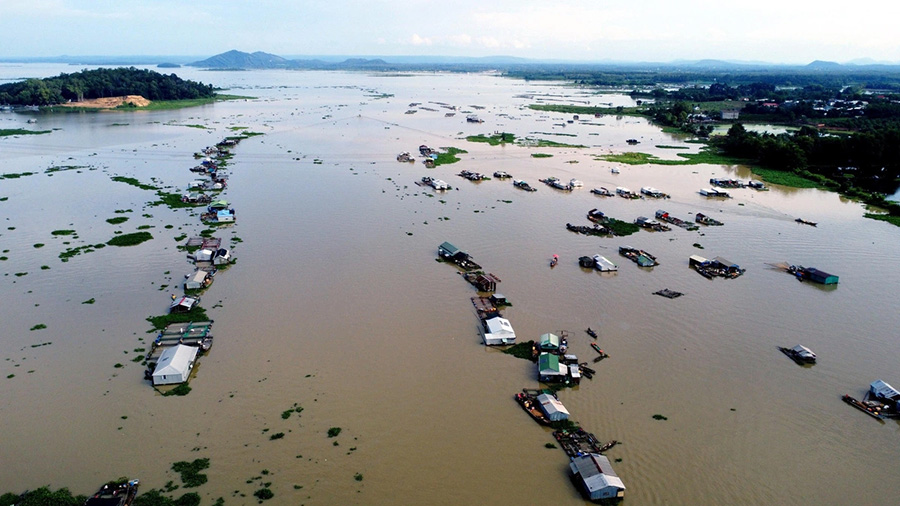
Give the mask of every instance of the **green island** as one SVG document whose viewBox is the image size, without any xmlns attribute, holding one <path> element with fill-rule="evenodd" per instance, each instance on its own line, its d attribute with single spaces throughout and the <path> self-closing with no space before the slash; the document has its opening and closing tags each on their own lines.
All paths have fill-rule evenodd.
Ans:
<svg viewBox="0 0 900 506">
<path fill-rule="evenodd" d="M 217 94 L 213 86 L 149 70 L 132 67 L 89 69 L 88 70 L 41 79 L 31 79 L 0 85 L 0 103 L 21 106 L 36 105 L 53 111 L 78 112 L 89 110 L 166 110 L 210 104 L 217 101 L 247 98 L 234 95 Z M 0 136 L 44 133 L 48 131 L 31 131 L 16 129 L 0 131 Z"/>
</svg>

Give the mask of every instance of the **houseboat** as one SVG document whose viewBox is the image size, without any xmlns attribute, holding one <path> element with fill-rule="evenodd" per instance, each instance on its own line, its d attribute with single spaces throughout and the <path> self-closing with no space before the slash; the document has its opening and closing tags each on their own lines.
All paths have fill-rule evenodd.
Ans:
<svg viewBox="0 0 900 506">
<path fill-rule="evenodd" d="M 799 344 L 791 348 L 778 347 L 778 349 L 793 360 L 800 365 L 811 364 L 816 363 L 817 355 L 806 347 Z"/>
<path fill-rule="evenodd" d="M 659 190 L 652 187 L 643 187 L 640 189 L 640 193 L 647 196 L 655 198 L 666 198 L 669 196 Z"/>
<path fill-rule="evenodd" d="M 716 277 L 735 278 L 743 274 L 746 270 L 741 268 L 736 264 L 721 257 L 717 257 L 711 260 L 705 258 L 698 255 L 691 255 L 689 258 L 689 266 L 693 268 L 700 274 L 709 279 Z"/>
<path fill-rule="evenodd" d="M 802 281 L 807 280 L 827 285 L 839 283 L 839 276 L 833 275 L 815 268 L 808 268 L 798 265 L 790 265 L 787 270 L 787 272 L 794 275 L 798 279 Z"/>
<path fill-rule="evenodd" d="M 513 185 L 518 188 L 522 189 L 526 191 L 533 192 L 537 191 L 537 189 L 530 186 L 526 181 L 522 180 L 514 180 Z"/>
<path fill-rule="evenodd" d="M 94 494 L 85 501 L 84 506 L 128 506 L 132 504 L 137 494 L 139 480 L 135 479 L 127 480 L 113 481 L 104 485 Z"/>
<path fill-rule="evenodd" d="M 719 190 L 711 188 L 704 188 L 699 190 L 699 193 L 703 196 L 710 197 L 731 198 L 731 195 L 727 191 Z"/>
<path fill-rule="evenodd" d="M 614 193 L 604 187 L 599 187 L 601 188 L 593 188 L 590 193 L 600 196 L 614 196 Z"/>
<path fill-rule="evenodd" d="M 421 180 L 424 184 L 431 187 L 436 190 L 442 191 L 452 189 L 450 185 L 442 180 L 434 178 L 428 176 L 424 176 Z"/>
<path fill-rule="evenodd" d="M 767 191 L 770 189 L 761 182 L 749 180 L 751 181 L 748 181 L 747 186 L 758 191 Z"/>
<path fill-rule="evenodd" d="M 672 230 L 667 226 L 662 224 L 655 220 L 642 216 L 635 219 L 634 224 L 642 228 L 650 230 L 663 232 Z"/>
<path fill-rule="evenodd" d="M 508 173 L 504 171 L 496 171 L 493 173 L 493 177 L 500 179 L 505 179 L 513 177 Z"/>
<path fill-rule="evenodd" d="M 681 228 L 688 230 L 695 230 L 699 229 L 699 227 L 679 218 L 672 216 L 667 212 L 663 210 L 656 210 L 655 217 L 660 220 L 673 224 Z"/>
<path fill-rule="evenodd" d="M 644 251 L 628 246 L 619 246 L 619 253 L 629 259 L 636 263 L 641 267 L 652 267 L 658 265 L 656 257 Z"/>
<path fill-rule="evenodd" d="M 641 197 L 629 189 L 624 187 L 616 187 L 616 194 L 621 197 L 628 199 L 637 199 Z"/>
<path fill-rule="evenodd" d="M 583 182 L 574 178 L 572 178 L 569 183 L 570 188 L 580 188 L 584 186 Z"/>
<path fill-rule="evenodd" d="M 702 213 L 698 212 L 695 216 L 695 222 L 703 225 L 712 226 L 721 226 L 725 224 L 708 216 Z"/>
</svg>

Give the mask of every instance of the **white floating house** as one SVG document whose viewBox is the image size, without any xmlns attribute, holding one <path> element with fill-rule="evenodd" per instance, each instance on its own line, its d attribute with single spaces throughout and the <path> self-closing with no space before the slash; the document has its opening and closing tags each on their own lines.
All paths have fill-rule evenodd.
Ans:
<svg viewBox="0 0 900 506">
<path fill-rule="evenodd" d="M 614 272 L 618 270 L 617 265 L 605 257 L 598 254 L 593 256 L 593 259 L 595 263 L 596 269 L 602 272 Z"/>
<path fill-rule="evenodd" d="M 515 344 L 516 337 L 513 328 L 508 320 L 498 316 L 485 320 L 483 324 L 483 337 L 485 345 L 491 346 L 496 345 L 508 345 Z"/>
<path fill-rule="evenodd" d="M 542 394 L 537 396 L 537 400 L 540 405 L 540 408 L 550 421 L 556 421 L 567 420 L 570 414 L 561 402 L 556 398 L 548 394 Z"/>
<path fill-rule="evenodd" d="M 625 487 L 622 481 L 615 473 L 608 459 L 600 454 L 591 453 L 586 455 L 571 458 L 570 469 L 573 474 L 573 480 L 591 501 L 598 501 L 606 499 L 616 499 L 624 497 Z"/>
<path fill-rule="evenodd" d="M 159 359 L 152 375 L 152 381 L 154 386 L 162 385 L 177 384 L 183 383 L 187 381 L 195 362 L 199 347 L 183 345 L 179 344 L 164 351 Z"/>
</svg>

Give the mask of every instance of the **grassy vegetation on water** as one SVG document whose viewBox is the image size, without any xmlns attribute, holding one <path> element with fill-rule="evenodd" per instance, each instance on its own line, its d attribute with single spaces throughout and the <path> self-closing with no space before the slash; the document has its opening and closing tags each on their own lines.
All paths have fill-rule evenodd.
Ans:
<svg viewBox="0 0 900 506">
<path fill-rule="evenodd" d="M 156 195 L 160 197 L 160 200 L 148 203 L 148 206 L 153 207 L 161 205 L 167 206 L 170 208 L 182 208 L 195 207 L 198 205 L 191 203 L 182 201 L 182 195 L 175 193 L 164 192 L 164 191 L 159 190 Z"/>
<path fill-rule="evenodd" d="M 0 174 L 0 179 L 17 179 L 21 177 L 24 177 L 36 174 L 35 172 L 24 172 L 22 173 L 12 173 Z"/>
<path fill-rule="evenodd" d="M 135 178 L 120 176 L 112 176 L 111 179 L 112 181 L 125 183 L 139 188 L 145 190 L 159 190 L 156 186 L 151 185 L 142 183 Z"/>
<path fill-rule="evenodd" d="M 546 158 L 553 157 L 553 155 L 552 154 L 544 153 L 534 153 L 530 155 L 533 158 Z"/>
<path fill-rule="evenodd" d="M 195 321 L 207 321 L 209 319 L 204 308 L 197 306 L 190 311 L 179 313 L 172 313 L 164 315 L 147 317 L 147 321 L 152 325 L 154 330 L 161 330 L 171 323 L 183 323 Z"/>
<path fill-rule="evenodd" d="M 747 159 L 740 159 L 719 154 L 714 148 L 708 146 L 701 149 L 700 153 L 679 153 L 676 155 L 684 160 L 667 160 L 661 159 L 651 154 L 638 152 L 629 152 L 618 154 L 602 155 L 597 159 L 601 160 L 632 165 L 641 165 L 645 164 L 666 165 L 672 166 L 681 165 L 711 164 L 718 165 L 734 165 L 747 163 Z"/>
<path fill-rule="evenodd" d="M 751 172 L 767 183 L 799 188 L 825 188 L 824 185 L 795 172 L 754 167 Z"/>
<path fill-rule="evenodd" d="M 532 349 L 533 351 L 534 343 L 533 339 L 528 341 L 521 342 L 503 350 L 503 353 L 527 360 L 532 360 L 533 356 Z"/>
<path fill-rule="evenodd" d="M 106 242 L 106 244 L 110 246 L 117 246 L 121 247 L 138 245 L 154 238 L 149 232 L 141 231 L 117 236 Z"/>
<path fill-rule="evenodd" d="M 636 233 L 640 230 L 640 226 L 631 223 L 611 218 L 603 225 L 612 231 L 617 236 L 624 237 Z"/>
<path fill-rule="evenodd" d="M 110 224 L 117 225 L 117 224 L 121 224 L 129 220 L 129 217 L 123 216 L 119 217 L 116 217 L 105 220 Z"/>
<path fill-rule="evenodd" d="M 47 134 L 52 132 L 52 130 L 43 130 L 37 131 L 21 129 L 0 129 L 0 137 L 8 136 L 21 135 L 34 135 Z"/>
<path fill-rule="evenodd" d="M 572 114 L 586 114 L 591 115 L 604 114 L 627 115 L 641 115 L 643 110 L 641 107 L 603 107 L 583 106 L 552 104 L 530 104 L 528 107 L 533 110 L 549 112 L 556 112 Z"/>
<path fill-rule="evenodd" d="M 544 139 L 532 138 L 527 138 L 521 143 L 530 147 L 546 147 L 569 148 L 585 148 L 588 146 L 582 145 L 575 145 L 557 142 Z"/>
<path fill-rule="evenodd" d="M 892 224 L 896 226 L 900 226 L 900 216 L 894 216 L 885 214 L 865 213 L 864 216 L 866 218 L 887 222 Z"/>
<path fill-rule="evenodd" d="M 435 161 L 435 166 L 450 164 L 460 161 L 460 159 L 455 155 L 459 154 L 463 154 L 467 153 L 467 151 L 453 147 L 447 147 L 445 153 L 438 153 L 437 158 Z"/>
<path fill-rule="evenodd" d="M 470 142 L 476 142 L 487 143 L 492 146 L 494 146 L 509 143 L 514 143 L 516 138 L 514 134 L 505 132 L 492 135 L 489 137 L 482 134 L 466 137 L 466 140 Z"/>
<path fill-rule="evenodd" d="M 180 474 L 183 483 L 186 488 L 197 487 L 206 483 L 208 479 L 207 475 L 199 472 L 209 468 L 209 458 L 197 459 L 191 462 L 183 461 L 177 462 L 172 465 L 172 470 Z"/>
</svg>

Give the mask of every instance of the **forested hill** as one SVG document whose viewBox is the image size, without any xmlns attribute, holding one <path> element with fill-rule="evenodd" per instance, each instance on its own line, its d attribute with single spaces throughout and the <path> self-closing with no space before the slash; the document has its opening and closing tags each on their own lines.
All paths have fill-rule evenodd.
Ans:
<svg viewBox="0 0 900 506">
<path fill-rule="evenodd" d="M 29 79 L 18 82 L 0 85 L 0 104 L 41 106 L 61 104 L 70 101 L 131 95 L 140 95 L 150 100 L 173 100 L 207 98 L 215 96 L 213 86 L 182 79 L 173 74 L 165 75 L 157 72 L 130 67 L 124 68 L 89 70 L 42 79 Z"/>
</svg>

